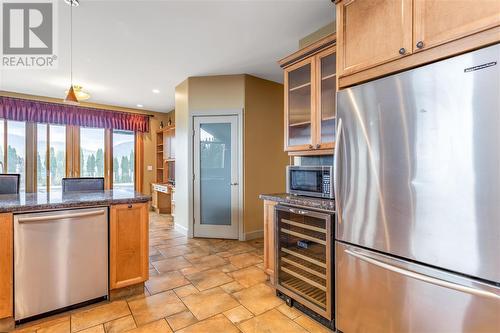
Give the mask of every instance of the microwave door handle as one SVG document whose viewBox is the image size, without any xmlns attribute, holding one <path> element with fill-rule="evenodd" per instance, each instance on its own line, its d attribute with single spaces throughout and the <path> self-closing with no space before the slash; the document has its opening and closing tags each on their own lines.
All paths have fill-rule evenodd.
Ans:
<svg viewBox="0 0 500 333">
<path fill-rule="evenodd" d="M 376 266 L 405 276 L 411 278 L 432 284 L 477 296 L 490 298 L 500 300 L 500 296 L 492 292 L 471 287 L 460 284 L 447 281 L 412 271 L 386 263 L 376 259 L 369 255 L 360 252 L 356 250 L 345 249 L 344 252 L 356 258 Z"/>
<path fill-rule="evenodd" d="M 339 191 L 340 186 L 338 185 L 339 179 L 338 172 L 339 174 L 339 165 L 341 165 L 339 161 L 341 158 L 340 151 L 341 153 L 340 144 L 342 128 L 342 120 L 343 119 L 339 118 L 337 127 L 335 143 L 335 147 L 334 170 L 334 179 L 333 183 L 335 198 L 337 217 L 338 223 L 340 224 L 342 223 L 341 216 L 341 209 Z"/>
</svg>

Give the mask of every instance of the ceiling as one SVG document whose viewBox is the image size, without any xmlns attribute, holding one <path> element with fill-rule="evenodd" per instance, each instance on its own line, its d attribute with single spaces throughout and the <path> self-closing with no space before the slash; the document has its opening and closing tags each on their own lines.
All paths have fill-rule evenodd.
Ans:
<svg viewBox="0 0 500 333">
<path fill-rule="evenodd" d="M 73 10 L 73 82 L 83 86 L 92 96 L 89 102 L 137 108 L 140 103 L 144 109 L 162 112 L 168 112 L 174 108 L 174 87 L 190 76 L 198 76 L 246 73 L 282 83 L 282 71 L 275 61 L 297 50 L 300 39 L 334 20 L 334 6 L 330 0 L 249 0 L 195 1 L 191 0 L 175 1 L 170 0 L 160 1 L 80 0 L 81 5 Z M 0 76 L 0 90 L 59 98 L 63 98 L 70 83 L 69 13 L 70 7 L 60 0 L 57 7 L 56 53 L 58 57 L 58 67 L 54 69 L 3 69 Z"/>
</svg>

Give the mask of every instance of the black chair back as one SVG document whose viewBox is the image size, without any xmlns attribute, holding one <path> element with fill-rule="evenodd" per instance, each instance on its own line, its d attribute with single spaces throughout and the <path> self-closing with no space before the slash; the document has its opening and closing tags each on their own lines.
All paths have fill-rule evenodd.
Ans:
<svg viewBox="0 0 500 333">
<path fill-rule="evenodd" d="M 62 193 L 75 192 L 79 192 L 100 191 L 104 191 L 104 178 L 100 177 L 90 178 L 92 177 L 84 177 L 80 178 L 62 178 Z"/>
<path fill-rule="evenodd" d="M 20 183 L 20 174 L 0 174 L 0 194 L 17 194 L 19 193 Z"/>
</svg>

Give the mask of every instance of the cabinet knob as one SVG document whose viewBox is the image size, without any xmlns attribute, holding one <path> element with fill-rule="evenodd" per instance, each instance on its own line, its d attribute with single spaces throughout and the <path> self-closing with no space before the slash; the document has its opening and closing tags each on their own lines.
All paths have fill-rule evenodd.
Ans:
<svg viewBox="0 0 500 333">
<path fill-rule="evenodd" d="M 399 54 L 404 55 L 406 53 L 406 49 L 404 48 L 400 48 L 399 50 Z"/>
<path fill-rule="evenodd" d="M 315 149 L 320 149 L 321 145 L 320 144 L 316 144 L 315 147 Z"/>
<path fill-rule="evenodd" d="M 129 209 L 132 208 L 132 204 L 129 204 L 128 207 Z"/>
<path fill-rule="evenodd" d="M 418 49 L 422 49 L 424 46 L 424 45 L 423 41 L 418 41 L 416 45 Z"/>
<path fill-rule="evenodd" d="M 311 143 L 309 146 L 309 149 L 313 149 L 313 145 Z"/>
</svg>

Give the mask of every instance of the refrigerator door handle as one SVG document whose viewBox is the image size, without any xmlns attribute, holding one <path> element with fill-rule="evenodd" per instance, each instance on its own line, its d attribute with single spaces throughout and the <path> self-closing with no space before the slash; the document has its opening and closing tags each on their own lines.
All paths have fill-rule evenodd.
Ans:
<svg viewBox="0 0 500 333">
<path fill-rule="evenodd" d="M 336 207 L 335 207 L 337 214 L 337 220 L 340 225 L 341 221 L 341 209 L 339 193 L 339 187 L 338 180 L 339 182 L 338 169 L 340 164 L 339 159 L 340 161 L 340 143 L 342 128 L 342 118 L 338 118 L 338 124 L 336 134 L 335 144 L 336 150 L 335 148 L 334 169 L 334 191 Z"/>
<path fill-rule="evenodd" d="M 462 292 L 470 294 L 476 296 L 485 297 L 500 300 L 500 296 L 492 292 L 475 288 L 470 287 L 455 283 L 450 282 L 408 270 L 383 262 L 368 255 L 360 252 L 356 250 L 346 249 L 345 248 L 344 252 L 350 255 L 366 262 L 387 270 L 412 278 L 432 284 Z"/>
</svg>

